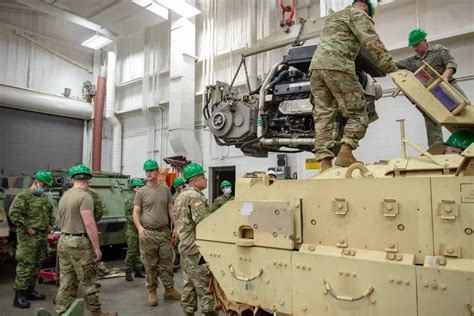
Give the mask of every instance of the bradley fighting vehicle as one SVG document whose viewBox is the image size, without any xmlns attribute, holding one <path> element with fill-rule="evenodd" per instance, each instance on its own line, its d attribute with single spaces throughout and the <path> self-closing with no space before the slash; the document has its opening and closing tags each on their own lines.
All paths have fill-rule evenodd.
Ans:
<svg viewBox="0 0 474 316">
<path fill-rule="evenodd" d="M 100 243 L 103 246 L 109 245 L 126 244 L 125 230 L 126 226 L 126 219 L 124 215 L 124 201 L 134 193 L 129 188 L 129 176 L 117 174 L 100 172 L 94 173 L 89 186 L 94 190 L 103 202 L 104 206 L 104 213 L 98 224 Z M 13 245 L 17 240 L 10 234 L 16 228 L 10 225 L 7 218 L 8 210 L 16 194 L 29 187 L 32 181 L 32 176 L 24 175 L 22 176 L 0 176 L 0 262 L 6 259 L 9 255 L 13 255 Z M 57 217 L 57 204 L 61 196 L 70 186 L 66 171 L 57 170 L 53 170 L 54 182 L 47 195 L 53 204 L 56 217 Z"/>
<path fill-rule="evenodd" d="M 348 168 L 334 167 L 310 179 L 271 182 L 268 178 L 242 179 L 237 182 L 236 197 L 200 223 L 197 228 L 197 243 L 214 276 L 214 294 L 227 314 L 246 315 L 270 314 L 317 315 L 474 315 L 474 143 L 460 155 L 433 155 L 404 137 L 404 127 L 401 121 L 401 157 L 374 165 L 354 164 Z M 264 156 L 270 151 L 292 151 L 311 150 L 314 135 L 307 72 L 311 54 L 304 47 L 292 49 L 282 62 L 272 67 L 259 90 L 259 95 L 238 95 L 221 82 L 210 90 L 207 107 L 207 124 L 220 145 L 236 145 L 247 155 Z M 389 75 L 402 92 L 426 115 L 452 132 L 464 128 L 474 131 L 474 111 L 469 102 L 426 65 L 415 74 L 401 70 Z M 412 147 L 421 154 L 413 158 L 406 155 L 406 146 Z"/>
</svg>

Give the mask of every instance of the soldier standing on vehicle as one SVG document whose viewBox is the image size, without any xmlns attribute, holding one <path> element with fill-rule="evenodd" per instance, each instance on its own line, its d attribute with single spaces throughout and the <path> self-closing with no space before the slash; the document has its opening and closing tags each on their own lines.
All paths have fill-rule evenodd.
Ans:
<svg viewBox="0 0 474 316">
<path fill-rule="evenodd" d="M 75 298 L 79 283 L 83 287 L 84 297 L 88 308 L 94 316 L 116 315 L 116 312 L 102 313 L 99 297 L 99 287 L 97 286 L 96 263 L 100 261 L 102 256 L 94 213 L 94 203 L 92 197 L 87 191 L 92 174 L 90 168 L 81 164 L 70 168 L 68 174 L 74 187 L 65 192 L 59 202 L 59 215 L 61 230 L 61 236 L 58 243 L 58 251 L 60 270 L 60 284 L 56 298 L 56 312 L 60 314 L 66 311 Z"/>
<path fill-rule="evenodd" d="M 333 150 L 336 144 L 332 136 L 337 112 L 340 111 L 343 117 L 347 119 L 347 123 L 344 128 L 341 148 L 335 162 L 337 166 L 347 167 L 357 162 L 351 151 L 358 147 L 359 140 L 364 137 L 369 122 L 363 88 L 359 82 L 355 72 L 355 60 L 362 45 L 367 49 L 379 68 L 387 73 L 395 72 L 397 68 L 384 46 L 374 28 L 374 23 L 372 19 L 374 15 L 374 7 L 371 0 L 355 0 L 353 4 L 340 11 L 331 14 L 327 19 L 321 34 L 320 40 L 310 65 L 310 85 L 315 104 L 314 110 L 315 126 L 315 142 L 316 158 L 321 164 L 321 172 L 331 167 L 334 156 Z"/>
<path fill-rule="evenodd" d="M 154 160 L 147 160 L 144 164 L 147 180 L 147 184 L 135 193 L 134 204 L 133 219 L 138 231 L 140 247 L 141 259 L 145 267 L 146 273 L 146 285 L 149 292 L 147 301 L 150 306 L 154 306 L 158 305 L 156 294 L 158 283 L 158 273 L 165 288 L 164 298 L 172 300 L 181 300 L 181 294 L 174 289 L 173 260 L 172 244 L 171 240 L 172 236 L 169 227 L 169 218 L 176 228 L 175 217 L 173 213 L 173 204 L 170 189 L 165 185 L 158 184 L 158 172 L 159 168 L 158 163 Z"/>
<path fill-rule="evenodd" d="M 29 308 L 30 304 L 29 300 L 44 300 L 46 296 L 35 291 L 37 276 L 43 260 L 46 256 L 48 247 L 47 240 L 47 235 L 51 230 L 52 225 L 54 224 L 53 205 L 44 194 L 47 189 L 53 182 L 53 176 L 48 170 L 38 170 L 34 176 L 32 184 L 30 188 L 16 195 L 9 209 L 9 217 L 12 222 L 17 228 L 17 247 L 15 256 L 17 261 L 15 284 L 15 294 L 13 306 L 20 308 Z"/>
<path fill-rule="evenodd" d="M 204 174 L 203 168 L 197 163 L 191 163 L 184 168 L 184 178 L 188 181 L 189 185 L 187 189 L 179 195 L 175 203 L 174 211 L 177 215 L 177 233 L 180 241 L 179 246 L 179 250 L 182 259 L 182 263 L 184 284 L 181 304 L 187 316 L 194 315 L 198 308 L 198 299 L 200 304 L 200 309 L 203 315 L 207 316 L 216 315 L 215 308 L 215 302 L 213 294 L 208 291 L 211 280 L 211 273 L 208 266 L 195 243 L 196 239 L 196 226 L 205 218 L 211 214 L 206 198 L 202 192 L 207 186 L 207 180 Z"/>
<path fill-rule="evenodd" d="M 427 42 L 427 34 L 422 28 L 415 28 L 408 34 L 408 46 L 412 47 L 416 54 L 412 56 L 396 61 L 397 68 L 406 69 L 412 72 L 414 72 L 423 65 L 423 61 L 430 65 L 434 69 L 448 82 L 463 95 L 466 96 L 464 92 L 457 84 L 453 76 L 457 69 L 457 63 L 447 48 L 439 44 L 432 45 Z M 433 146 L 443 144 L 443 140 L 442 127 L 434 122 L 428 117 L 424 115 L 427 136 L 428 146 L 433 148 Z"/>
<path fill-rule="evenodd" d="M 222 194 L 214 200 L 214 201 L 211 208 L 211 212 L 215 212 L 217 210 L 230 200 L 234 200 L 234 196 L 232 196 L 232 186 L 230 182 L 226 180 L 225 180 L 221 182 L 220 187 Z"/>
<path fill-rule="evenodd" d="M 125 201 L 125 216 L 127 220 L 127 229 L 126 233 L 127 241 L 127 252 L 125 260 L 126 270 L 126 281 L 133 281 L 132 272 L 135 271 L 135 278 L 144 278 L 143 269 L 140 259 L 139 241 L 138 234 L 137 230 L 133 221 L 133 209 L 134 205 L 133 203 L 135 194 Z M 144 179 L 136 178 L 131 180 L 130 187 L 133 189 L 134 193 L 138 192 L 145 184 L 143 180 Z"/>
</svg>

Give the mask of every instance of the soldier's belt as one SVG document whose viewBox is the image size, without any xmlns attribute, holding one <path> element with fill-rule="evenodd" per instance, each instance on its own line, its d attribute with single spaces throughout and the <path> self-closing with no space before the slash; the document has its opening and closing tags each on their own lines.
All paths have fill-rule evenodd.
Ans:
<svg viewBox="0 0 474 316">
<path fill-rule="evenodd" d="M 145 228 L 145 230 L 153 231 L 157 231 L 160 232 L 169 230 L 168 226 L 160 226 L 162 227 L 154 228 Z"/>
<path fill-rule="evenodd" d="M 68 236 L 83 237 L 87 237 L 88 239 L 88 234 L 86 233 L 73 234 L 71 233 L 62 233 L 63 236 Z"/>
</svg>

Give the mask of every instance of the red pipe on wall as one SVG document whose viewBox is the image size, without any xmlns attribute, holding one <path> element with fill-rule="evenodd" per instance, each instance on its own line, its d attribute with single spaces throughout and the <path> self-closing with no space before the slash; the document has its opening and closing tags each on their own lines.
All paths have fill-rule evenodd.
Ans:
<svg viewBox="0 0 474 316">
<path fill-rule="evenodd" d="M 105 67 L 102 67 L 99 75 L 97 81 L 97 87 L 94 106 L 93 132 L 92 155 L 92 171 L 101 171 L 101 162 L 102 140 L 102 134 L 104 111 L 104 104 L 106 88 L 106 72 Z"/>
</svg>

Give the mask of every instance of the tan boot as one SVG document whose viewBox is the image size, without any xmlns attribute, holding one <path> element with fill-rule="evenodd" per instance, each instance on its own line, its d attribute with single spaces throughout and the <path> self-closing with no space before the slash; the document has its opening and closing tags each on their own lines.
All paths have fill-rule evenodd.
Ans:
<svg viewBox="0 0 474 316">
<path fill-rule="evenodd" d="M 147 301 L 149 306 L 157 306 L 158 304 L 156 293 L 156 289 L 152 289 L 154 290 L 149 290 L 148 299 Z"/>
<path fill-rule="evenodd" d="M 340 151 L 336 158 L 335 165 L 343 167 L 348 167 L 353 164 L 358 162 L 352 153 L 352 148 L 349 144 L 343 143 L 341 147 Z"/>
<path fill-rule="evenodd" d="M 322 172 L 332 167 L 332 159 L 330 158 L 325 158 L 320 161 L 320 172 Z"/>
<path fill-rule="evenodd" d="M 181 293 L 180 293 L 176 290 L 173 288 L 168 288 L 170 289 L 165 289 L 164 295 L 164 299 L 173 300 L 181 300 Z"/>
<path fill-rule="evenodd" d="M 116 316 L 119 314 L 116 312 L 109 312 L 105 313 L 103 312 L 99 309 L 100 310 L 93 311 L 91 312 L 92 316 Z"/>
</svg>

